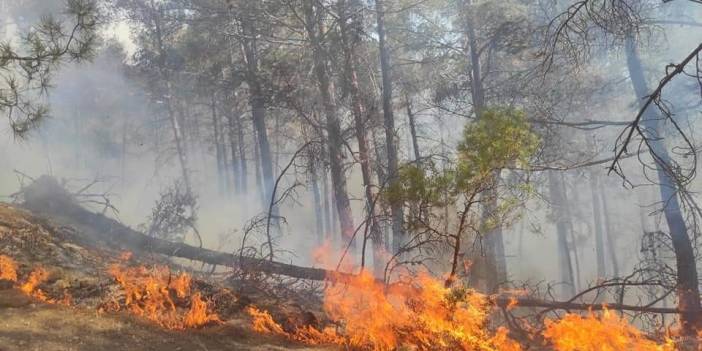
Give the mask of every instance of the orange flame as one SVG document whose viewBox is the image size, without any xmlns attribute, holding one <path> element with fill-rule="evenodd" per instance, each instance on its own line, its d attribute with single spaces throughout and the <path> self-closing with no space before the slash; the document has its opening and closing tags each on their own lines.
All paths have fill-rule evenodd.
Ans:
<svg viewBox="0 0 702 351">
<path fill-rule="evenodd" d="M 311 326 L 305 326 L 297 328 L 294 333 L 289 333 L 285 331 L 281 325 L 277 323 L 267 311 L 260 310 L 255 307 L 251 306 L 246 309 L 248 314 L 252 317 L 252 327 L 254 331 L 264 334 L 269 334 L 278 335 L 310 345 L 337 344 L 341 345 L 345 343 L 345 339 L 341 336 L 332 328 L 326 327 L 321 331 Z"/>
<path fill-rule="evenodd" d="M 39 290 L 37 286 L 48 280 L 49 276 L 48 272 L 42 267 L 38 267 L 32 272 L 30 274 L 26 282 L 20 286 L 20 289 L 26 294 L 34 297 L 42 301 L 50 303 L 54 303 L 55 301 L 47 297 L 45 293 L 40 289 Z"/>
<path fill-rule="evenodd" d="M 190 310 L 186 314 L 184 318 L 184 326 L 187 328 L 195 328 L 200 327 L 212 322 L 222 322 L 216 314 L 208 312 L 207 302 L 203 300 L 200 293 L 197 292 L 191 296 L 191 302 Z"/>
<path fill-rule="evenodd" d="M 444 287 L 443 282 L 425 275 L 419 275 L 415 285 L 396 289 L 386 293 L 384 285 L 375 280 L 370 273 L 364 271 L 346 285 L 339 284 L 328 287 L 325 291 L 324 308 L 330 318 L 344 322 L 343 334 L 339 334 L 331 328 L 320 331 L 308 326 L 291 334 L 285 333 L 267 312 L 252 308 L 248 310 L 253 319 L 252 326 L 255 331 L 282 335 L 310 344 L 326 343 L 343 345 L 359 349 L 390 350 L 409 345 L 418 350 L 450 350 L 521 351 L 519 344 L 508 338 L 506 330 L 500 330 L 492 335 L 487 329 L 488 303 L 486 297 L 468 289 L 449 289 Z"/>
<path fill-rule="evenodd" d="M 219 322 L 220 320 L 216 314 L 208 311 L 207 302 L 202 298 L 200 292 L 195 292 L 191 297 L 191 278 L 187 273 L 182 273 L 173 278 L 167 266 L 157 266 L 151 269 L 142 266 L 125 268 L 115 264 L 110 267 L 109 272 L 123 289 L 125 293 L 124 305 L 130 312 L 151 320 L 168 329 L 179 329 L 200 327 L 211 322 Z M 190 296 L 190 309 L 184 314 L 179 312 L 172 294 L 177 299 L 183 300 Z M 118 303 L 116 309 L 120 309 Z"/>
<path fill-rule="evenodd" d="M 275 322 L 269 312 L 260 310 L 255 307 L 249 306 L 246 311 L 252 318 L 252 327 L 254 331 L 264 334 L 271 334 L 286 335 L 287 333 L 283 330 L 282 326 Z"/>
<path fill-rule="evenodd" d="M 13 259 L 9 257 L 4 255 L 0 255 L 0 280 L 8 280 L 13 282 L 17 282 L 17 265 Z"/>
<path fill-rule="evenodd" d="M 546 320 L 546 329 L 543 334 L 553 345 L 557 351 L 590 351 L 613 350 L 662 351 L 675 351 L 674 341 L 667 339 L 662 345 L 644 337 L 640 331 L 631 325 L 624 319 L 606 309 L 600 317 L 591 312 L 585 316 L 574 314 L 568 314 L 558 321 Z"/>
</svg>

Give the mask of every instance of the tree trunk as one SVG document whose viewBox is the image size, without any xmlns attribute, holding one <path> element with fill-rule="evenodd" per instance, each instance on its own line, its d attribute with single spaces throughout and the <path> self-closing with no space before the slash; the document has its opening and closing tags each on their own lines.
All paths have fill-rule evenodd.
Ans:
<svg viewBox="0 0 702 351">
<path fill-rule="evenodd" d="M 265 102 L 265 96 L 260 81 L 259 64 L 257 42 L 257 36 L 256 19 L 254 14 L 257 10 L 257 2 L 251 1 L 253 8 L 248 9 L 248 13 L 244 14 L 242 18 L 243 37 L 242 46 L 243 57 L 246 64 L 245 78 L 249 88 L 249 101 L 252 111 L 252 119 L 255 133 L 257 137 L 261 175 L 262 191 L 264 199 L 270 199 L 274 180 L 272 164 L 272 159 L 269 140 L 265 122 L 266 109 Z"/>
<path fill-rule="evenodd" d="M 386 252 L 393 252 L 391 232 L 391 226 L 388 226 L 386 220 L 378 224 L 380 225 Z M 371 128 L 371 136 L 375 153 L 376 160 L 386 159 L 383 151 L 387 149 L 382 147 L 376 132 L 376 128 Z M 381 162 L 377 161 L 375 164 L 375 172 L 377 176 L 377 180 L 379 184 L 384 184 L 383 187 L 388 186 L 384 183 L 387 178 L 385 171 L 382 166 Z M 379 204 L 379 211 L 385 218 L 389 218 L 390 214 L 390 211 L 384 202 Z"/>
<path fill-rule="evenodd" d="M 192 189 L 188 167 L 187 157 L 180 123 L 176 113 L 173 109 L 170 102 L 166 102 L 170 123 L 176 145 L 176 149 L 178 156 L 182 177 L 186 190 L 190 194 L 192 194 Z"/>
<path fill-rule="evenodd" d="M 244 155 L 238 152 L 240 147 L 241 147 L 240 142 L 235 136 L 239 127 L 236 122 L 239 117 L 236 111 L 233 111 L 227 115 L 228 127 L 228 135 L 232 159 L 232 172 L 234 176 L 233 178 L 235 193 L 240 193 L 246 189 L 241 186 L 241 178 L 245 176 L 245 168 L 242 169 L 242 160 Z"/>
<path fill-rule="evenodd" d="M 226 184 L 225 175 L 226 159 L 223 158 L 223 148 L 222 141 L 223 137 L 220 130 L 220 124 L 218 119 L 215 93 L 213 91 L 212 93 L 210 105 L 214 136 L 215 153 L 217 164 L 217 173 L 218 189 L 220 194 L 224 193 L 229 185 Z"/>
<path fill-rule="evenodd" d="M 465 11 L 467 15 L 465 21 L 465 26 L 469 51 L 471 96 L 474 112 L 478 120 L 481 116 L 482 112 L 486 107 L 485 96 L 485 90 L 483 85 L 482 68 L 477 38 L 470 9 L 472 2 L 467 0 Z M 492 230 L 486 234 L 487 258 L 489 268 L 495 272 L 491 274 L 487 277 L 492 281 L 488 284 L 496 289 L 498 284 L 505 282 L 507 278 L 507 270 L 502 227 L 501 223 L 497 222 Z M 485 210 L 486 214 L 482 216 L 483 222 L 491 217 L 498 209 L 498 199 L 496 189 L 489 189 L 485 195 L 489 200 L 486 204 Z M 495 184 L 500 183 L 500 177 L 499 173 L 495 173 Z"/>
<path fill-rule="evenodd" d="M 246 155 L 246 146 L 244 136 L 243 125 L 241 122 L 242 115 L 238 113 L 233 118 L 234 126 L 236 129 L 238 149 L 238 159 L 240 174 L 238 188 L 238 193 L 245 193 L 248 188 L 248 171 Z"/>
<path fill-rule="evenodd" d="M 184 184 L 188 193 L 192 195 L 192 190 L 188 166 L 187 156 L 184 143 L 180 122 L 174 108 L 174 103 L 172 99 L 172 88 L 169 74 L 165 67 L 166 63 L 166 56 L 161 27 L 161 18 L 162 12 L 159 7 L 154 14 L 155 34 L 155 44 L 158 52 L 157 63 L 159 78 L 164 84 L 162 98 L 164 99 L 167 112 L 173 134 Z"/>
<path fill-rule="evenodd" d="M 597 193 L 599 185 L 599 182 L 596 174 L 591 171 L 590 176 L 589 183 L 592 201 L 592 205 L 594 222 L 595 246 L 597 274 L 597 279 L 602 279 L 606 277 L 605 254 L 604 238 L 603 227 L 603 223 L 601 215 L 601 211 L 600 200 Z"/>
<path fill-rule="evenodd" d="M 468 44 L 470 65 L 471 69 L 470 73 L 471 97 L 475 115 L 479 117 L 480 114 L 485 107 L 485 96 L 482 78 L 482 71 L 481 62 L 477 39 L 470 7 L 472 4 L 472 0 L 467 0 L 465 12 L 466 14 L 465 25 Z"/>
<path fill-rule="evenodd" d="M 580 202 L 577 196 L 578 192 L 574 190 L 574 200 L 570 201 L 568 194 L 567 182 L 566 181 L 565 175 L 562 171 L 559 175 L 559 185 L 561 186 L 561 190 L 565 219 L 568 231 L 568 236 L 566 240 L 566 245 L 572 253 L 574 288 L 575 291 L 580 291 L 581 272 L 577 242 L 576 237 L 576 233 L 573 218 L 574 218 L 573 213 L 574 204 L 578 204 Z M 570 247 L 567 242 L 569 237 L 571 245 Z"/>
<path fill-rule="evenodd" d="M 551 213 L 556 224 L 558 251 L 558 257 L 560 272 L 561 294 L 563 298 L 571 298 L 575 293 L 574 276 L 567 236 L 568 236 L 568 230 L 566 220 L 566 214 L 563 207 L 566 206 L 565 200 L 562 191 L 561 179 L 552 172 L 548 172 L 549 191 L 549 195 L 552 209 Z"/>
<path fill-rule="evenodd" d="M 397 147 L 397 142 L 395 134 L 394 115 L 392 99 L 393 95 L 391 68 L 390 57 L 386 42 L 385 17 L 385 9 L 383 0 L 376 0 L 376 10 L 377 32 L 378 36 L 382 79 L 382 94 L 384 125 L 386 140 L 388 167 L 388 184 L 392 184 L 397 180 L 399 169 L 399 163 Z M 404 244 L 405 238 L 403 227 L 403 204 L 398 202 L 391 204 L 393 243 L 393 250 L 396 254 L 401 249 Z"/>
<path fill-rule="evenodd" d="M 406 103 L 406 108 L 409 121 L 411 139 L 414 153 L 415 161 L 418 165 L 421 160 L 421 155 L 418 143 L 416 124 L 415 115 L 412 110 L 412 104 L 409 96 L 406 93 L 405 97 Z"/>
<path fill-rule="evenodd" d="M 311 175 L 311 181 L 313 197 L 315 217 L 315 232 L 317 240 L 321 243 L 324 239 L 324 224 L 321 194 L 320 192 L 319 179 L 318 173 L 315 164 L 310 171 Z"/>
<path fill-rule="evenodd" d="M 355 13 L 359 10 L 358 6 L 347 5 L 346 0 L 338 0 L 339 26 L 342 45 L 344 51 L 347 83 L 350 91 L 352 110 L 354 121 L 355 132 L 359 150 L 359 158 L 366 201 L 366 210 L 370 226 L 370 239 L 372 237 L 374 270 L 376 277 L 382 276 L 384 265 L 383 259 L 384 247 L 382 235 L 377 220 L 373 190 L 372 173 L 370 163 L 370 155 L 365 124 L 366 111 L 359 84 L 357 69 L 358 65 L 357 52 L 357 40 L 361 33 L 349 32 L 349 20 L 351 29 L 361 26 L 357 17 L 349 17 L 349 13 Z"/>
<path fill-rule="evenodd" d="M 695 335 L 695 330 L 702 327 L 702 321 L 698 275 L 694 251 L 678 199 L 676 182 L 664 168 L 661 162 L 667 167 L 671 166 L 671 157 L 665 144 L 663 137 L 665 133 L 661 124 L 664 119 L 653 107 L 649 107 L 643 114 L 641 122 L 645 129 L 649 147 L 654 159 L 658 159 L 656 166 L 660 195 L 663 206 L 663 213 L 669 228 L 676 260 L 677 276 L 677 291 L 678 305 L 683 335 Z M 643 101 L 650 93 L 640 58 L 633 38 L 627 38 L 626 47 L 627 64 L 632 84 L 637 98 L 643 106 Z"/>
<path fill-rule="evenodd" d="M 613 233 L 613 229 L 610 217 L 608 206 L 607 197 L 604 190 L 604 188 L 602 185 L 599 190 L 599 194 L 602 201 L 603 216 L 604 220 L 605 230 L 605 236 L 607 243 L 609 255 L 612 267 L 612 277 L 619 277 L 619 266 L 616 253 L 617 253 L 616 244 Z"/>
<path fill-rule="evenodd" d="M 254 148 L 255 166 L 255 170 L 256 183 L 262 210 L 263 209 L 268 208 L 267 203 L 268 205 L 269 198 L 266 197 L 264 186 L 262 183 L 261 170 L 261 160 L 259 146 L 260 145 L 257 141 L 258 138 L 255 134 L 254 139 Z"/>
<path fill-rule="evenodd" d="M 322 174 L 321 174 L 323 189 L 323 201 L 324 223 L 324 233 L 325 239 L 330 238 L 332 234 L 335 230 L 332 218 L 332 213 L 333 211 L 331 199 L 333 195 L 329 186 L 329 180 L 328 173 L 326 167 L 322 167 Z M 326 155 L 323 155 L 323 160 L 326 160 Z"/>
<path fill-rule="evenodd" d="M 328 146 L 332 179 L 332 185 L 334 189 L 335 201 L 340 223 L 343 242 L 352 242 L 355 230 L 349 197 L 347 192 L 346 179 L 343 163 L 343 137 L 336 109 L 334 85 L 330 78 L 326 65 L 326 54 L 321 39 L 323 32 L 321 25 L 322 15 L 315 11 L 315 5 L 313 0 L 307 0 L 303 3 L 306 20 L 305 25 L 313 51 L 314 69 L 325 114 L 328 137 Z"/>
</svg>

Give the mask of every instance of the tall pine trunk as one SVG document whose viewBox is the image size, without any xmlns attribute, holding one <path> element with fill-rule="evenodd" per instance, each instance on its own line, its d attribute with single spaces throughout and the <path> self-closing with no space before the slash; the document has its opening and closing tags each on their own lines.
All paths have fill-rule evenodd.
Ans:
<svg viewBox="0 0 702 351">
<path fill-rule="evenodd" d="M 659 186 L 660 197 L 663 205 L 663 213 L 669 228 L 676 260 L 677 276 L 677 288 L 676 292 L 683 335 L 694 335 L 696 329 L 702 328 L 702 321 L 698 275 L 694 251 L 679 202 L 676 182 L 664 168 L 672 166 L 671 158 L 663 137 L 665 133 L 661 124 L 664 119 L 651 105 L 643 114 L 641 122 L 645 130 L 651 153 L 654 159 L 659 159 L 656 163 L 656 170 Z M 626 40 L 626 50 L 627 64 L 632 84 L 637 98 L 643 106 L 643 102 L 651 92 L 646 80 L 642 63 L 639 57 L 635 41 L 631 37 Z"/>
<path fill-rule="evenodd" d="M 605 231 L 605 236 L 607 243 L 609 255 L 611 263 L 612 271 L 612 277 L 619 277 L 619 266 L 617 256 L 616 246 L 616 242 L 614 238 L 613 231 L 607 198 L 605 191 L 603 186 L 600 186 L 599 193 L 602 204 L 603 215 Z"/>
<path fill-rule="evenodd" d="M 328 138 L 328 146 L 333 189 L 337 212 L 341 230 L 341 235 L 344 243 L 352 243 L 355 230 L 349 197 L 347 192 L 346 177 L 343 164 L 343 151 L 342 146 L 344 142 L 336 107 L 334 86 L 327 68 L 327 56 L 321 40 L 324 32 L 321 24 L 322 14 L 315 11 L 315 0 L 305 0 L 304 4 L 305 20 L 305 25 L 312 49 L 313 55 L 314 69 L 326 119 L 326 126 Z"/>
<path fill-rule="evenodd" d="M 366 212 L 370 227 L 370 239 L 372 237 L 374 270 L 376 276 L 381 276 L 384 263 L 382 259 L 384 251 L 383 240 L 377 220 L 373 189 L 374 185 L 372 181 L 371 161 L 366 129 L 366 109 L 359 84 L 358 73 L 357 42 L 361 34 L 350 30 L 350 28 L 357 28 L 361 25 L 357 16 L 349 16 L 349 13 L 358 13 L 361 7 L 357 3 L 349 4 L 344 0 L 339 0 L 337 4 L 339 16 L 339 26 L 342 45 L 344 53 L 347 83 L 351 97 L 352 112 L 354 120 L 355 133 L 359 150 L 359 159 L 366 201 Z"/>
<path fill-rule="evenodd" d="M 416 121 L 416 117 L 412 109 L 412 103 L 410 98 L 408 94 L 405 94 L 406 109 L 409 121 L 410 131 L 411 140 L 414 153 L 415 163 L 419 164 L 421 160 L 421 153 L 419 147 L 417 133 Z"/>
<path fill-rule="evenodd" d="M 603 222 L 601 212 L 600 200 L 598 196 L 599 179 L 598 179 L 596 173 L 591 171 L 590 174 L 589 184 L 591 195 L 594 224 L 595 244 L 597 279 L 602 279 L 606 277 L 604 231 Z"/>
<path fill-rule="evenodd" d="M 245 166 L 242 168 L 242 162 L 244 155 L 240 151 L 242 141 L 237 138 L 236 135 L 240 127 L 237 122 L 239 118 L 236 111 L 234 110 L 227 115 L 229 146 L 232 157 L 231 170 L 233 174 L 233 182 L 235 193 L 238 194 L 246 190 L 241 184 L 241 178 L 246 177 L 245 172 Z"/>
<path fill-rule="evenodd" d="M 386 41 L 385 16 L 385 8 L 383 0 L 376 0 L 376 18 L 380 57 L 382 81 L 382 93 L 384 129 L 385 129 L 388 169 L 388 183 L 393 184 L 397 180 L 399 169 L 399 163 L 396 138 L 393 105 L 393 88 L 390 58 L 389 51 Z M 393 242 L 393 250 L 396 254 L 405 243 L 405 236 L 403 228 L 403 204 L 399 202 L 392 202 L 391 206 Z"/>
<path fill-rule="evenodd" d="M 561 183 L 562 181 L 557 175 L 552 172 L 548 172 L 549 195 L 552 211 L 552 215 L 556 224 L 558 252 L 558 260 L 560 271 L 561 292 L 562 298 L 571 298 L 575 293 L 575 282 L 573 268 L 570 254 L 570 250 L 568 246 L 568 231 L 566 219 L 567 215 L 564 209 L 567 204 L 562 191 L 563 187 Z"/>
<path fill-rule="evenodd" d="M 258 146 L 261 175 L 262 195 L 264 199 L 268 199 L 263 202 L 265 207 L 266 201 L 270 200 L 274 180 L 271 151 L 265 120 L 266 116 L 266 98 L 262 86 L 260 74 L 257 40 L 258 30 L 256 26 L 257 18 L 255 15 L 259 10 L 256 1 L 251 1 L 246 13 L 243 14 L 241 21 L 243 33 L 243 39 L 241 44 L 243 56 L 245 63 L 245 79 L 248 85 L 249 91 L 249 103 L 252 110 L 252 120 Z"/>
<path fill-rule="evenodd" d="M 315 232 L 317 240 L 321 243 L 324 239 L 324 223 L 323 204 L 321 196 L 320 187 L 319 177 L 316 165 L 312 165 L 310 170 L 311 176 L 311 180 L 310 178 L 312 189 L 314 210 L 315 216 Z"/>
</svg>

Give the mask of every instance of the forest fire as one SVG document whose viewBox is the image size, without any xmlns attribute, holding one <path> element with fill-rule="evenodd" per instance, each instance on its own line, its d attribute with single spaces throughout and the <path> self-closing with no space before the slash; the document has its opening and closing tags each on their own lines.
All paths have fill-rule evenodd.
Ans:
<svg viewBox="0 0 702 351">
<path fill-rule="evenodd" d="M 169 268 L 165 266 L 155 266 L 150 269 L 144 266 L 125 267 L 121 264 L 113 264 L 108 271 L 124 291 L 124 301 L 120 303 L 115 301 L 108 305 L 108 309 L 118 310 L 125 309 L 136 315 L 141 316 L 153 321 L 167 329 L 176 329 L 195 328 L 220 321 L 219 317 L 208 309 L 208 304 L 202 297 L 201 293 L 192 290 L 191 277 L 185 273 L 174 276 Z M 189 304 L 189 309 L 183 313 L 177 306 Z"/>
<path fill-rule="evenodd" d="M 559 320 L 546 322 L 546 329 L 543 333 L 544 337 L 551 342 L 557 351 L 584 351 L 617 350 L 660 351 L 675 351 L 676 347 L 672 339 L 666 339 L 661 344 L 646 338 L 641 332 L 611 310 L 604 310 L 600 317 L 592 313 L 583 316 L 576 314 L 568 314 Z"/>
<path fill-rule="evenodd" d="M 284 332 L 281 326 L 266 312 L 251 307 L 248 311 L 253 320 L 253 328 L 259 332 L 285 335 L 294 340 L 316 344 L 333 343 L 359 349 L 380 350 L 394 350 L 401 346 L 412 346 L 420 350 L 521 350 L 519 344 L 507 337 L 505 329 L 500 328 L 492 333 L 487 326 L 489 309 L 486 297 L 472 290 L 460 288 L 453 289 L 445 288 L 442 282 L 425 275 L 419 275 L 414 283 L 388 292 L 370 273 L 363 271 L 356 279 L 345 284 L 330 285 L 324 292 L 324 310 L 330 318 L 343 324 L 343 331 L 338 333 L 330 328 L 320 331 L 308 326 L 289 334 Z"/>
<path fill-rule="evenodd" d="M 53 350 L 172 350 L 541 351 L 702 351 L 702 183 L 698 177 L 702 168 L 702 0 L 21 0 L 0 0 L 0 128 L 5 139 L 0 155 L 0 307 L 0 351 Z"/>
<path fill-rule="evenodd" d="M 386 286 L 375 279 L 373 275 L 364 270 L 352 280 L 329 285 L 324 289 L 324 312 L 338 327 L 326 327 L 321 330 L 309 325 L 299 327 L 290 333 L 266 311 L 251 306 L 246 310 L 252 321 L 252 329 L 259 333 L 277 335 L 309 345 L 332 344 L 360 350 L 395 350 L 407 347 L 418 350 L 449 350 L 516 351 L 523 350 L 523 342 L 537 343 L 557 351 L 590 351 L 613 350 L 672 351 L 677 350 L 673 339 L 653 340 L 630 324 L 626 319 L 607 309 L 601 313 L 589 312 L 584 314 L 568 313 L 555 320 L 546 320 L 543 328 L 530 328 L 525 340 L 517 340 L 510 337 L 508 328 L 502 327 L 492 328 L 490 323 L 495 307 L 488 296 L 464 287 L 447 288 L 443 281 L 421 273 L 415 276 L 407 283 Z M 517 290 L 509 299 L 505 309 L 509 311 L 519 308 L 519 298 L 524 296 L 526 292 Z"/>
<path fill-rule="evenodd" d="M 47 296 L 45 292 L 38 288 L 39 285 L 45 282 L 49 279 L 49 272 L 42 267 L 36 267 L 29 275 L 25 282 L 18 286 L 20 291 L 21 291 L 25 294 L 43 302 L 51 304 L 57 304 L 70 305 L 72 300 L 71 296 L 65 291 L 62 299 L 54 299 Z M 6 280 L 14 283 L 18 283 L 17 264 L 13 259 L 5 255 L 0 255 L 0 280 Z"/>
<path fill-rule="evenodd" d="M 4 255 L 0 255 L 0 280 L 7 280 L 13 282 L 17 282 L 17 267 L 15 261 L 9 257 Z"/>
</svg>

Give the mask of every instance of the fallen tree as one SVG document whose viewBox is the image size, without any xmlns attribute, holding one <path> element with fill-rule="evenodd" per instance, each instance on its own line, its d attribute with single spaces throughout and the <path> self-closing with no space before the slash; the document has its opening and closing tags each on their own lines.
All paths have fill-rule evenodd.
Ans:
<svg viewBox="0 0 702 351">
<path fill-rule="evenodd" d="M 306 267 L 201 248 L 148 236 L 102 214 L 92 212 L 82 207 L 74 197 L 53 177 L 42 176 L 21 191 L 23 202 L 22 206 L 34 213 L 74 228 L 77 230 L 66 230 L 61 234 L 81 244 L 93 246 L 105 245 L 138 253 L 143 252 L 151 252 L 173 257 L 183 258 L 211 264 L 270 274 L 287 276 L 293 278 L 317 281 L 328 281 L 342 283 L 353 283 L 357 276 L 353 274 L 316 268 Z M 542 308 L 549 310 L 600 310 L 607 309 L 652 313 L 663 313 L 674 314 L 680 312 L 674 308 L 664 308 L 619 304 L 590 304 L 571 301 L 549 301 L 524 297 L 498 296 L 490 297 L 490 303 L 501 308 L 518 307 Z M 386 292 L 392 295 L 395 288 L 401 291 L 408 288 L 400 283 L 388 285 Z"/>
<path fill-rule="evenodd" d="M 176 257 L 194 260 L 214 265 L 219 265 L 272 274 L 282 275 L 294 278 L 319 281 L 329 280 L 343 281 L 354 276 L 346 273 L 325 270 L 318 268 L 303 267 L 290 264 L 244 256 L 197 247 L 182 243 L 168 241 L 146 235 L 102 214 L 92 212 L 79 205 L 72 195 L 54 178 L 49 176 L 42 176 L 22 190 L 23 207 L 33 212 L 57 221 L 65 223 L 78 227 L 71 235 L 74 240 L 90 245 L 100 242 L 116 248 L 138 252 L 152 252 L 172 257 Z"/>
</svg>

